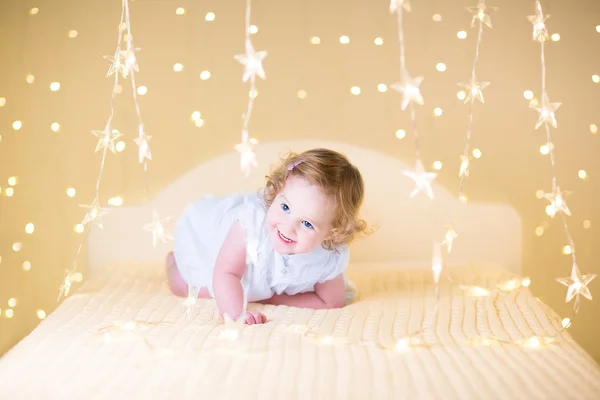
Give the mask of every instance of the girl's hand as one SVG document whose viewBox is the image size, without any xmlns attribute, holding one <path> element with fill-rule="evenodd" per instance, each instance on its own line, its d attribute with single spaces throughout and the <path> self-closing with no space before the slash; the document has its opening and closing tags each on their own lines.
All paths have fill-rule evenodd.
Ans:
<svg viewBox="0 0 600 400">
<path fill-rule="evenodd" d="M 268 321 L 267 320 L 266 316 L 262 313 L 256 311 L 252 311 L 248 310 L 246 312 L 245 322 L 247 325 L 262 324 L 266 323 Z"/>
</svg>

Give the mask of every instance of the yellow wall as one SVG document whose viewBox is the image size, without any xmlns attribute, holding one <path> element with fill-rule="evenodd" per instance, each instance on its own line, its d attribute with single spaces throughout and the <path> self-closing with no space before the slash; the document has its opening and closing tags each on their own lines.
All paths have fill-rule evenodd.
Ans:
<svg viewBox="0 0 600 400">
<path fill-rule="evenodd" d="M 121 1 L 62 1 L 56 2 L 0 2 L 0 95 L 6 102 L 0 109 L 0 238 L 0 355 L 26 335 L 38 324 L 37 309 L 50 313 L 57 305 L 58 288 L 84 236 L 73 231 L 85 213 L 78 205 L 92 202 L 100 160 L 92 130 L 103 130 L 109 111 L 112 80 L 105 78 L 109 63 L 101 57 L 115 52 Z M 387 13 L 387 1 L 330 1 L 288 2 L 254 0 L 252 21 L 260 30 L 252 37 L 256 48 L 270 51 L 264 63 L 268 80 L 258 82 L 258 96 L 250 126 L 251 135 L 263 141 L 295 137 L 341 140 L 380 151 L 413 163 L 414 147 L 410 136 L 400 141 L 394 135 L 399 128 L 410 129 L 408 113 L 399 111 L 400 94 L 376 90 L 379 83 L 392 83 L 399 78 L 399 56 L 395 19 Z M 151 195 L 205 159 L 230 150 L 240 139 L 241 115 L 247 105 L 248 85 L 241 82 L 242 67 L 231 57 L 244 51 L 244 2 L 187 1 L 171 2 L 137 0 L 131 4 L 132 26 L 140 68 L 136 81 L 149 89 L 139 100 L 153 155 L 149 174 Z M 537 113 L 529 108 L 523 94 L 526 89 L 540 95 L 541 75 L 539 45 L 531 40 L 532 25 L 525 17 L 533 13 L 533 2 L 498 2 L 502 8 L 492 15 L 493 30 L 485 28 L 477 77 L 492 84 L 484 91 L 486 105 L 475 104 L 472 144 L 482 151 L 482 159 L 474 161 L 466 187 L 470 200 L 506 202 L 520 211 L 524 225 L 524 269 L 532 279 L 533 292 L 562 315 L 568 315 L 572 305 L 564 305 L 565 289 L 553 279 L 570 274 L 571 258 L 561 253 L 567 239 L 560 219 L 550 220 L 544 212 L 546 201 L 536 199 L 536 190 L 550 191 L 552 174 L 549 157 L 539 153 L 546 140 L 542 129 L 534 131 Z M 563 102 L 557 114 L 560 129 L 552 130 L 560 186 L 574 192 L 567 200 L 574 215 L 567 220 L 576 245 L 579 265 L 584 273 L 600 273 L 599 136 L 590 132 L 590 124 L 598 123 L 599 86 L 592 81 L 592 74 L 600 74 L 599 42 L 600 4 L 588 0 L 575 9 L 554 0 L 546 8 L 550 33 L 561 33 L 560 41 L 547 43 L 548 89 L 552 100 Z M 458 187 L 457 166 L 465 141 L 468 107 L 457 99 L 457 82 L 469 79 L 477 34 L 464 7 L 476 1 L 439 1 L 413 2 L 413 12 L 406 15 L 406 49 L 409 72 L 426 77 L 421 89 L 426 101 L 419 113 L 423 158 L 429 168 L 436 159 L 444 163 L 438 180 L 454 191 Z M 112 127 L 124 133 L 125 151 L 108 156 L 100 190 L 102 204 L 119 195 L 127 205 L 141 202 L 145 196 L 144 177 L 136 152 L 137 121 L 129 80 L 123 83 L 123 93 L 117 96 Z M 598 302 L 585 300 L 570 332 L 591 355 L 600 360 Z M 190 118 L 194 111 L 200 111 L 205 124 L 199 129 Z M 17 176 L 13 196 L 7 196 L 8 177 Z M 8 299 L 17 299 L 13 318 L 7 318 Z M 203 82 L 199 77 L 201 70 L 211 71 L 211 78 Z M 60 82 L 60 90 L 54 93 L 48 88 L 53 81 Z M 25 224 L 34 223 L 35 233 L 26 235 Z M 213 22 L 204 21 L 207 11 L 217 14 Z M 446 63 L 447 72 L 436 72 L 438 62 Z M 597 295 L 600 282 L 593 281 L 589 288 Z M 433 117 L 435 106 L 444 109 L 442 117 Z M 538 225 L 547 228 L 541 237 L 534 234 Z M 359 96 L 349 93 L 353 85 L 362 88 Z M 70 186 L 77 190 L 74 199 L 65 194 Z M 185 7 L 186 15 L 176 16 L 175 7 Z M 11 127 L 17 119 L 24 125 L 18 132 Z M 580 168 L 588 172 L 588 179 L 577 178 Z M 469 33 L 466 40 L 456 38 L 461 29 Z M 339 36 L 348 35 L 350 43 L 342 46 Z M 173 64 L 183 63 L 183 72 L 174 72 Z M 319 36 L 321 45 L 310 44 L 311 36 Z M 11 249 L 14 242 L 23 243 L 20 252 Z M 53 121 L 61 124 L 58 132 L 51 131 Z M 77 30 L 77 38 L 68 38 L 69 30 Z M 306 91 L 306 99 L 298 99 L 298 90 Z M 30 7 L 39 7 L 39 13 L 30 16 Z M 25 81 L 28 74 L 36 76 L 33 84 Z M 373 44 L 376 37 L 383 38 L 383 46 Z M 433 13 L 441 14 L 441 22 L 433 21 Z M 29 261 L 32 269 L 24 271 L 23 262 Z"/>
</svg>

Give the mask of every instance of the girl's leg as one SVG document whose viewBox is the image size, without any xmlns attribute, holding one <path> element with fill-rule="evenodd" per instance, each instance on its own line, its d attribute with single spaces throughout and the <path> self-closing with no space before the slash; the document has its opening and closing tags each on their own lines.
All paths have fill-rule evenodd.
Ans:
<svg viewBox="0 0 600 400">
<path fill-rule="evenodd" d="M 188 297 L 188 285 L 181 276 L 177 266 L 173 252 L 170 252 L 167 257 L 166 263 L 167 265 L 167 274 L 169 286 L 171 290 L 175 295 L 183 297 Z M 202 288 L 198 294 L 198 298 L 211 298 L 211 297 L 207 288 Z"/>
</svg>

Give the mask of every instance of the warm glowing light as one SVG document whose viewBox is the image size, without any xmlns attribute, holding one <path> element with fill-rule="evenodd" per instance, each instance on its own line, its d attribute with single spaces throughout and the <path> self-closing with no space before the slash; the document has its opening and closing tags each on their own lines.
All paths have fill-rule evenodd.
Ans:
<svg viewBox="0 0 600 400">
<path fill-rule="evenodd" d="M 438 117 L 442 116 L 443 112 L 443 110 L 441 108 L 437 107 L 434 110 L 434 115 Z"/>
<path fill-rule="evenodd" d="M 560 34 L 556 33 L 555 33 L 551 35 L 551 40 L 555 42 L 559 41 L 560 39 Z"/>
<path fill-rule="evenodd" d="M 8 184 L 11 186 L 15 186 L 17 183 L 17 178 L 16 176 L 12 176 L 8 178 Z"/>
<path fill-rule="evenodd" d="M 17 252 L 21 250 L 22 246 L 23 245 L 19 242 L 14 242 L 16 243 L 13 243 L 12 247 L 13 251 Z"/>
<path fill-rule="evenodd" d="M 50 90 L 53 91 L 58 91 L 60 88 L 60 83 L 58 82 L 52 82 L 50 85 Z"/>
<path fill-rule="evenodd" d="M 466 31 L 460 31 L 457 33 L 457 37 L 460 39 L 466 39 L 467 35 Z"/>
<path fill-rule="evenodd" d="M 570 327 L 571 326 L 571 322 L 570 318 L 565 318 L 561 321 L 561 325 L 566 329 Z"/>
<path fill-rule="evenodd" d="M 312 36 L 310 40 L 312 44 L 316 44 L 314 45 L 320 44 L 321 41 L 319 37 L 315 36 Z"/>
<path fill-rule="evenodd" d="M 5 312 L 5 317 L 11 319 L 9 318 L 13 318 L 14 314 L 14 311 L 11 309 L 7 309 Z"/>
<path fill-rule="evenodd" d="M 436 66 L 436 70 L 440 72 L 445 72 L 447 68 L 445 64 L 443 63 L 437 63 Z"/>
<path fill-rule="evenodd" d="M 590 132 L 595 135 L 596 134 L 598 133 L 598 126 L 595 124 L 591 124 L 590 127 Z"/>
<path fill-rule="evenodd" d="M 383 93 L 387 91 L 388 88 L 386 84 L 380 83 L 377 87 L 378 91 Z"/>
<path fill-rule="evenodd" d="M 464 194 L 459 197 L 459 201 L 464 204 L 467 204 L 468 202 L 468 197 Z"/>
<path fill-rule="evenodd" d="M 258 27 L 255 25 L 251 25 L 248 30 L 249 34 L 256 34 L 258 31 Z"/>
<path fill-rule="evenodd" d="M 564 245 L 562 249 L 562 253 L 565 255 L 569 255 L 572 254 L 572 249 L 570 245 Z"/>
<path fill-rule="evenodd" d="M 457 98 L 460 100 L 464 100 L 466 97 L 466 93 L 464 91 L 461 91 L 457 92 Z"/>
<path fill-rule="evenodd" d="M 123 87 L 119 84 L 117 84 L 114 89 L 114 91 L 116 94 L 120 94 L 123 90 Z"/>
<path fill-rule="evenodd" d="M 213 12 L 208 12 L 205 17 L 205 20 L 211 22 L 215 20 L 216 16 Z"/>
<path fill-rule="evenodd" d="M 439 14 L 437 13 L 433 15 L 433 18 L 432 16 L 433 21 L 437 22 L 441 22 L 442 20 L 442 16 Z"/>
<path fill-rule="evenodd" d="M 8 306 L 12 308 L 14 308 L 17 304 L 17 300 L 14 298 L 10 298 L 8 301 Z"/>
<path fill-rule="evenodd" d="M 180 16 L 185 14 L 185 9 L 181 7 L 178 7 L 175 12 L 176 14 L 176 15 Z"/>
<path fill-rule="evenodd" d="M 120 197 L 113 197 L 109 199 L 108 202 L 109 205 L 117 207 L 122 205 L 123 203 L 123 199 Z"/>
<path fill-rule="evenodd" d="M 361 93 L 361 89 L 359 87 L 355 86 L 353 86 L 350 91 L 354 95 L 359 95 Z"/>
<path fill-rule="evenodd" d="M 600 81 L 600 76 L 596 74 L 595 73 L 592 77 L 593 82 L 595 83 L 599 83 Z"/>
<path fill-rule="evenodd" d="M 583 223 L 583 228 L 585 229 L 589 229 L 591 226 L 591 221 L 587 220 L 584 220 Z"/>
<path fill-rule="evenodd" d="M 84 225 L 82 224 L 78 224 L 74 227 L 74 231 L 77 233 L 83 233 L 84 231 Z"/>
<path fill-rule="evenodd" d="M 117 152 L 123 152 L 126 146 L 126 143 L 124 141 L 120 141 L 116 143 L 115 148 Z"/>
<path fill-rule="evenodd" d="M 16 121 L 14 121 L 12 125 L 13 129 L 17 131 L 21 129 L 22 127 L 22 122 L 18 120 Z"/>
<path fill-rule="evenodd" d="M 137 89 L 137 93 L 140 95 L 146 95 L 148 90 L 146 86 L 139 86 Z"/>
<path fill-rule="evenodd" d="M 27 234 L 33 234 L 35 229 L 34 225 L 33 223 L 29 223 L 25 225 L 25 230 Z"/>
<path fill-rule="evenodd" d="M 472 150 L 473 157 L 477 159 L 481 158 L 482 154 L 482 152 L 478 149 L 476 148 Z"/>
<path fill-rule="evenodd" d="M 29 261 L 25 261 L 24 263 L 23 261 L 22 267 L 24 271 L 29 271 L 31 268 L 31 263 Z"/>
<path fill-rule="evenodd" d="M 58 132 L 60 129 L 60 124 L 56 122 L 55 122 L 51 124 L 51 130 L 55 132 Z"/>
<path fill-rule="evenodd" d="M 211 73 L 209 71 L 205 70 L 200 73 L 200 79 L 203 80 L 207 80 L 211 77 Z"/>
<path fill-rule="evenodd" d="M 341 44 L 348 44 L 350 41 L 349 37 L 345 35 L 341 36 L 339 40 Z"/>
<path fill-rule="evenodd" d="M 26 81 L 31 84 L 34 83 L 35 79 L 35 76 L 31 74 L 28 74 L 26 77 Z"/>
<path fill-rule="evenodd" d="M 174 63 L 173 70 L 176 72 L 181 72 L 183 69 L 183 65 L 180 63 L 176 63 L 175 65 Z"/>
<path fill-rule="evenodd" d="M 376 37 L 374 41 L 375 45 L 379 46 L 383 45 L 383 39 L 380 37 Z"/>
<path fill-rule="evenodd" d="M 470 296 L 479 297 L 488 296 L 491 292 L 487 289 L 481 287 L 475 286 L 463 286 L 459 287 L 464 291 L 466 295 Z"/>
<path fill-rule="evenodd" d="M 256 98 L 258 95 L 259 94 L 257 90 L 255 89 L 251 89 L 249 92 L 249 97 L 252 98 Z"/>
<path fill-rule="evenodd" d="M 10 197 L 14 195 L 14 190 L 11 186 L 9 189 L 8 187 L 5 191 L 6 196 Z"/>
<path fill-rule="evenodd" d="M 441 161 L 435 161 L 433 164 L 433 168 L 436 170 L 441 170 L 443 166 Z"/>
<path fill-rule="evenodd" d="M 6 103 L 6 98 L 2 97 L 0 97 L 0 107 L 4 107 Z"/>
<path fill-rule="evenodd" d="M 301 99 L 305 99 L 307 96 L 307 92 L 304 90 L 298 90 L 297 95 L 298 98 Z"/>
<path fill-rule="evenodd" d="M 578 177 L 581 179 L 586 179 L 587 177 L 587 172 L 584 170 L 579 170 L 578 173 Z"/>
<path fill-rule="evenodd" d="M 544 228 L 542 226 L 538 226 L 535 230 L 536 237 L 537 236 L 542 236 L 544 233 Z"/>
<path fill-rule="evenodd" d="M 540 147 L 540 153 L 544 155 L 548 155 L 550 151 L 550 147 L 546 144 L 541 146 Z"/>
<path fill-rule="evenodd" d="M 36 7 L 34 7 L 29 10 L 29 15 L 37 15 L 39 13 L 39 9 Z"/>
<path fill-rule="evenodd" d="M 66 192 L 68 197 L 74 197 L 76 193 L 76 189 L 71 187 L 69 188 L 68 188 Z"/>
<path fill-rule="evenodd" d="M 199 119 L 194 122 L 195 126 L 199 128 L 203 126 L 204 124 L 204 120 L 201 118 Z"/>
<path fill-rule="evenodd" d="M 596 28 L 596 30 L 599 34 L 600 32 L 600 25 L 597 25 Z"/>
<path fill-rule="evenodd" d="M 405 130 L 404 129 L 400 129 L 396 131 L 396 134 L 395 134 L 398 139 L 402 139 L 405 138 L 406 134 Z"/>
<path fill-rule="evenodd" d="M 71 38 L 76 38 L 78 36 L 78 32 L 75 30 L 70 30 L 68 33 L 68 37 Z"/>
<path fill-rule="evenodd" d="M 38 318 L 41 320 L 45 319 L 46 318 L 46 314 L 44 310 L 39 309 L 36 313 Z"/>
<path fill-rule="evenodd" d="M 534 96 L 533 92 L 530 90 L 525 90 L 523 94 L 525 99 L 530 100 L 532 100 Z"/>
<path fill-rule="evenodd" d="M 544 196 L 545 192 L 541 189 L 536 191 L 536 197 L 537 199 L 541 199 L 545 197 Z"/>
<path fill-rule="evenodd" d="M 521 285 L 524 287 L 529 287 L 531 283 L 531 280 L 529 278 L 525 278 L 521 281 Z"/>
<path fill-rule="evenodd" d="M 195 121 L 196 121 L 201 118 L 201 113 L 198 111 L 194 111 L 191 116 L 192 120 Z"/>
</svg>

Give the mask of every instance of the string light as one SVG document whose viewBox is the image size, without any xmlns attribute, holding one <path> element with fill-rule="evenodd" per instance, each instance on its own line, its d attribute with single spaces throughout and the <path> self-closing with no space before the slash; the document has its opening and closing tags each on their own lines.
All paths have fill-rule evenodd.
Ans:
<svg viewBox="0 0 600 400">
<path fill-rule="evenodd" d="M 571 216 L 571 212 L 564 198 L 569 195 L 571 191 L 561 191 L 557 178 L 554 146 L 548 145 L 548 152 L 551 164 L 552 178 L 552 192 L 544 194 L 544 198 L 551 203 L 546 208 L 547 214 L 552 218 L 559 214 L 562 221 L 568 244 L 562 251 L 566 254 L 570 254 L 572 262 L 571 276 L 562 278 L 555 278 L 560 283 L 568 288 L 566 299 L 567 304 L 574 299 L 573 316 L 578 314 L 580 303 L 580 294 L 591 301 L 592 296 L 587 286 L 596 276 L 595 274 L 582 275 L 577 263 L 575 246 L 567 222 L 567 216 Z M 557 128 L 558 124 L 555 113 L 562 103 L 550 101 L 546 85 L 546 74 L 545 43 L 549 38 L 548 31 L 545 23 L 549 17 L 543 13 L 541 1 L 535 0 L 535 14 L 527 17 L 533 26 L 532 40 L 540 43 L 541 53 L 541 73 L 542 81 L 541 104 L 533 107 L 540 114 L 535 127 L 536 131 L 543 125 L 546 133 L 546 140 L 548 144 L 552 144 L 550 127 Z"/>
</svg>

